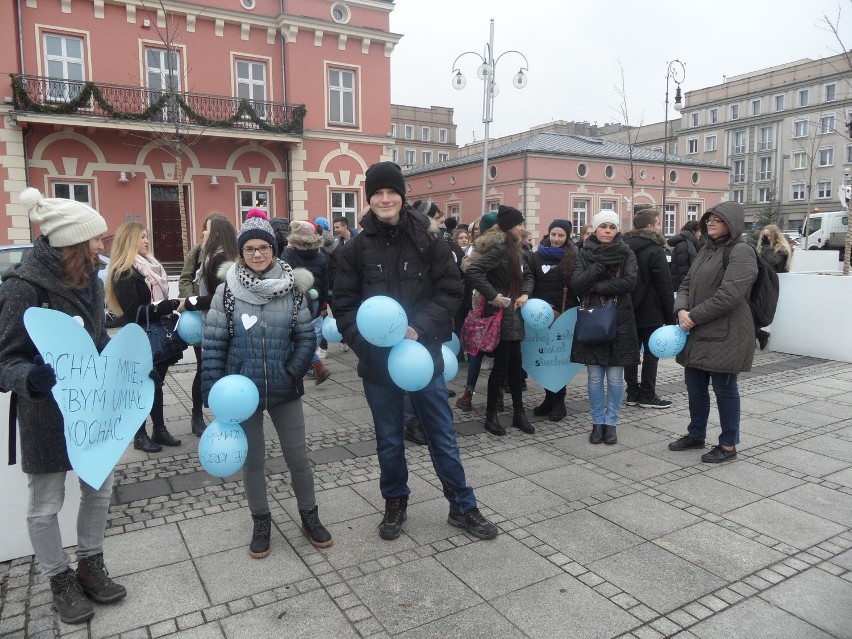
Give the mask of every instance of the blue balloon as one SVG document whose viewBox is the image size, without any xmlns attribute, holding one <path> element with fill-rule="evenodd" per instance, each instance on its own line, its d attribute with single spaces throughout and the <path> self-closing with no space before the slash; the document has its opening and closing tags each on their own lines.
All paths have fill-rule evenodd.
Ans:
<svg viewBox="0 0 852 639">
<path fill-rule="evenodd" d="M 420 390 L 428 385 L 434 375 L 434 363 L 431 355 L 424 345 L 409 339 L 404 339 L 391 348 L 388 359 L 388 370 L 391 378 L 396 385 L 406 391 L 412 392 Z"/>
<path fill-rule="evenodd" d="M 553 308 L 546 301 L 536 298 L 530 298 L 521 308 L 521 315 L 525 323 L 530 327 L 536 329 L 546 329 L 552 324 L 554 317 Z"/>
<path fill-rule="evenodd" d="M 659 358 L 667 358 L 676 356 L 685 346 L 687 339 L 688 333 L 682 329 L 679 325 L 664 325 L 653 332 L 649 339 L 649 347 L 651 352 Z"/>
<path fill-rule="evenodd" d="M 189 345 L 200 345 L 202 341 L 202 317 L 200 311 L 183 311 L 180 315 L 177 325 L 177 331 L 179 336 Z"/>
<path fill-rule="evenodd" d="M 241 425 L 226 423 L 215 420 L 206 427 L 199 442 L 198 454 L 201 465 L 209 474 L 218 477 L 227 477 L 237 472 L 243 465 L 246 457 L 248 446 L 247 439 Z"/>
<path fill-rule="evenodd" d="M 337 328 L 336 318 L 326 317 L 322 326 L 322 335 L 329 343 L 338 343 L 342 341 L 342 335 Z"/>
<path fill-rule="evenodd" d="M 454 333 L 451 334 L 451 339 L 443 344 L 443 345 L 447 347 L 457 356 L 459 353 L 461 347 L 459 337 Z"/>
<path fill-rule="evenodd" d="M 395 300 L 386 296 L 375 296 L 367 299 L 360 305 L 356 317 L 356 323 L 359 331 L 366 341 L 376 346 L 383 347 L 392 347 L 398 344 L 404 339 L 408 326 L 407 316 L 401 305 Z"/>
<path fill-rule="evenodd" d="M 455 378 L 458 372 L 458 363 L 457 354 L 453 352 L 450 348 L 443 344 L 442 348 L 442 352 L 444 363 L 444 378 L 445 382 L 450 382 Z"/>
<path fill-rule="evenodd" d="M 216 420 L 225 423 L 238 424 L 247 420 L 257 409 L 259 402 L 259 393 L 255 383 L 243 375 L 229 375 L 219 379 L 210 390 L 208 398 L 208 404 Z"/>
</svg>

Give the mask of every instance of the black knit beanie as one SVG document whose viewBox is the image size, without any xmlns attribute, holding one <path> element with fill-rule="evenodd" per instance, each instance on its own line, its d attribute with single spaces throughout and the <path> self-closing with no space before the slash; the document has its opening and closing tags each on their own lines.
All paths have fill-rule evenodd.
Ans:
<svg viewBox="0 0 852 639">
<path fill-rule="evenodd" d="M 369 200 L 375 192 L 386 187 L 398 193 L 405 200 L 405 181 L 400 166 L 393 162 L 387 161 L 374 164 L 366 170 L 365 188 L 367 200 Z"/>
<path fill-rule="evenodd" d="M 571 222 L 567 220 L 561 219 L 556 219 L 551 222 L 548 228 L 548 233 L 554 228 L 559 228 L 565 231 L 567 239 L 571 237 L 573 227 Z"/>
<path fill-rule="evenodd" d="M 505 232 L 524 222 L 524 217 L 520 211 L 512 207 L 504 205 L 500 205 L 497 214 L 497 223 L 500 229 Z"/>
</svg>

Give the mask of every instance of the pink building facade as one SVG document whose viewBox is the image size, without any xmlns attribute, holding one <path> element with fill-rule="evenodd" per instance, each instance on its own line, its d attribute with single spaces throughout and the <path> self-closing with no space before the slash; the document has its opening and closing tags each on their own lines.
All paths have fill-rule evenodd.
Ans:
<svg viewBox="0 0 852 639">
<path fill-rule="evenodd" d="M 111 233 L 124 221 L 138 221 L 148 227 L 156 256 L 164 262 L 181 262 L 187 248 L 199 240 L 203 218 L 211 211 L 223 212 L 238 225 L 250 206 L 265 208 L 274 216 L 296 219 L 344 215 L 354 222 L 364 198 L 363 181 L 367 166 L 387 157 L 390 116 L 390 56 L 400 37 L 389 32 L 390 0 L 358 0 L 213 0 L 203 3 L 163 1 L 161 5 L 119 0 L 16 0 L 15 11 L 0 25 L 0 59 L 7 74 L 0 113 L 0 178 L 5 182 L 0 202 L 5 213 L 0 228 L 0 243 L 29 242 L 36 233 L 17 201 L 17 194 L 29 184 L 50 196 L 69 197 L 90 203 L 106 217 Z"/>
<path fill-rule="evenodd" d="M 664 158 L 662 152 L 633 148 L 632 178 L 634 186 L 630 186 L 631 173 L 630 150 L 626 145 L 582 136 L 547 133 L 532 133 L 524 138 L 493 149 L 489 155 L 486 208 L 495 211 L 500 204 L 512 205 L 525 213 L 527 227 L 537 240 L 545 235 L 550 222 L 557 218 L 571 220 L 576 232 L 600 210 L 609 209 L 618 213 L 625 229 L 631 229 L 632 204 L 652 204 L 662 211 Z M 674 235 L 689 219 L 697 219 L 710 207 L 728 199 L 730 173 L 728 167 L 671 156 L 664 159 L 667 175 L 665 211 L 662 222 L 665 235 Z M 408 200 L 431 199 L 444 211 L 465 223 L 471 223 L 480 216 L 483 166 L 481 153 L 425 168 L 406 172 Z"/>
</svg>

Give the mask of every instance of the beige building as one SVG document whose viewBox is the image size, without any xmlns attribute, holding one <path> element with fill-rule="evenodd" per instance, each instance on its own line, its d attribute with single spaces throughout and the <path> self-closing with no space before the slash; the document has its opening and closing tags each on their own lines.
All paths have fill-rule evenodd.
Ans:
<svg viewBox="0 0 852 639">
<path fill-rule="evenodd" d="M 852 165 L 852 142 L 850 128 L 852 121 L 852 69 L 845 54 L 818 60 L 808 59 L 728 78 L 722 84 L 687 92 L 677 131 L 670 120 L 670 137 L 676 138 L 676 147 L 670 146 L 670 152 L 705 162 L 731 166 L 730 199 L 743 203 L 749 214 L 773 202 L 780 204 L 783 224 L 788 228 L 797 228 L 810 210 L 838 208 L 837 189 L 843 184 Z M 640 128 L 638 145 L 662 150 L 664 135 L 663 122 Z M 623 142 L 626 132 L 607 134 L 611 140 Z"/>
<path fill-rule="evenodd" d="M 453 122 L 453 108 L 435 106 L 429 107 L 420 107 L 391 104 L 391 129 L 389 136 L 394 139 L 391 148 L 391 159 L 405 169 L 411 169 L 426 166 L 456 158 L 458 149 L 456 142 L 456 126 Z"/>
</svg>

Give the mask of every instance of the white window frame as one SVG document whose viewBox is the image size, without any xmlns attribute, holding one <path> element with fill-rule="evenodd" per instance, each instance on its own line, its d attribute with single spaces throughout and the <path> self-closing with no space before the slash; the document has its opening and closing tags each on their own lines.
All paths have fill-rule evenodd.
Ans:
<svg viewBox="0 0 852 639">
<path fill-rule="evenodd" d="M 804 88 L 806 89 L 801 89 L 797 91 L 798 105 L 800 107 L 805 107 L 809 106 L 809 88 Z"/>
<path fill-rule="evenodd" d="M 52 182 L 51 187 L 54 198 L 58 198 L 69 199 L 92 206 L 91 193 L 91 183 L 86 183 L 62 180 Z M 56 187 L 67 187 L 67 192 L 62 188 Z"/>
<path fill-rule="evenodd" d="M 444 128 L 438 128 L 438 142 L 442 144 L 448 143 L 448 129 Z"/>
<path fill-rule="evenodd" d="M 421 129 L 421 142 L 431 142 L 431 128 L 424 125 Z"/>
<path fill-rule="evenodd" d="M 687 138 L 687 155 L 692 155 L 698 153 L 698 137 L 692 138 Z"/>
<path fill-rule="evenodd" d="M 805 118 L 795 119 L 793 122 L 793 138 L 798 138 L 807 137 L 809 133 L 809 120 Z"/>
<path fill-rule="evenodd" d="M 852 144 L 847 144 L 845 147 L 845 159 L 844 164 L 848 164 L 852 163 Z"/>
<path fill-rule="evenodd" d="M 704 142 L 704 152 L 713 152 L 717 150 L 717 135 L 714 133 L 705 135 Z"/>
<path fill-rule="evenodd" d="M 421 162 L 422 166 L 432 165 L 433 152 L 430 150 L 422 150 L 421 153 Z"/>
<path fill-rule="evenodd" d="M 352 127 L 357 126 L 358 99 L 357 88 L 357 74 L 355 69 L 347 68 L 330 64 L 327 68 L 328 96 L 328 125 Z M 338 74 L 337 78 L 338 82 L 334 83 L 334 74 Z M 335 110 L 340 112 L 335 120 Z"/>
<path fill-rule="evenodd" d="M 392 148 L 391 151 L 391 161 L 397 164 L 399 164 L 399 150 L 396 148 Z"/>
<path fill-rule="evenodd" d="M 404 139 L 409 140 L 414 140 L 414 125 L 406 124 L 404 127 Z"/>
<path fill-rule="evenodd" d="M 791 201 L 802 201 L 806 199 L 805 195 L 806 193 L 805 187 L 806 187 L 805 183 L 801 182 L 795 182 L 791 184 Z"/>
<path fill-rule="evenodd" d="M 733 104 L 729 106 L 730 120 L 739 120 L 739 104 Z"/>
<path fill-rule="evenodd" d="M 588 222 L 589 200 L 579 199 L 575 199 L 572 203 L 572 218 L 573 228 L 576 229 L 578 233 Z"/>
<path fill-rule="evenodd" d="M 710 124 L 714 124 L 718 123 L 718 108 L 713 108 L 709 110 L 709 118 Z"/>
<path fill-rule="evenodd" d="M 438 155 L 438 161 L 439 163 L 448 161 L 449 159 L 449 153 L 445 152 L 439 152 Z"/>
<path fill-rule="evenodd" d="M 396 121 L 391 123 L 390 134 L 389 132 L 390 137 L 396 138 L 397 136 L 397 125 Z"/>
<path fill-rule="evenodd" d="M 837 100 L 837 87 L 836 83 L 829 83 L 824 86 L 823 96 L 824 98 L 824 102 L 832 102 Z"/>
<path fill-rule="evenodd" d="M 819 127 L 819 131 L 821 135 L 836 133 L 836 118 L 835 114 L 825 114 L 820 117 Z"/>
<path fill-rule="evenodd" d="M 676 204 L 667 203 L 665 207 L 663 218 L 663 232 L 667 237 L 675 235 L 676 231 L 676 226 L 677 208 Z"/>
<path fill-rule="evenodd" d="M 772 156 L 763 156 L 758 158 L 757 181 L 764 181 L 771 180 L 773 175 L 773 160 Z"/>
<path fill-rule="evenodd" d="M 741 183 L 745 182 L 746 178 L 746 159 L 741 159 L 732 161 L 732 183 Z"/>
<path fill-rule="evenodd" d="M 700 122 L 699 113 L 697 112 L 692 112 L 690 115 L 691 128 L 695 128 L 699 126 L 700 126 Z"/>
<path fill-rule="evenodd" d="M 747 130 L 743 129 L 732 132 L 732 154 L 741 154 L 747 152 L 748 138 Z M 738 138 L 742 138 L 742 144 L 738 144 Z"/>
<path fill-rule="evenodd" d="M 825 179 L 817 182 L 816 191 L 816 199 L 830 199 L 832 195 L 832 179 Z"/>
<path fill-rule="evenodd" d="M 774 126 L 764 126 L 759 128 L 759 135 L 758 150 L 763 151 L 774 150 Z"/>
<path fill-rule="evenodd" d="M 817 165 L 820 167 L 829 167 L 834 165 L 834 147 L 832 146 L 830 147 L 823 147 L 818 150 L 818 160 Z"/>
<path fill-rule="evenodd" d="M 779 94 L 774 97 L 774 106 L 776 112 L 780 112 L 785 110 L 785 101 L 786 97 L 785 94 Z"/>
<path fill-rule="evenodd" d="M 55 33 L 44 33 L 42 41 L 45 58 L 45 74 L 49 77 L 63 80 L 63 82 L 48 83 L 48 92 L 46 99 L 50 102 L 66 102 L 76 99 L 83 89 L 83 84 L 86 80 L 85 55 L 86 40 L 81 37 Z M 61 52 L 57 54 L 48 53 L 48 39 L 56 39 L 59 43 Z M 70 41 L 74 41 L 79 44 L 80 56 L 76 57 L 68 52 Z"/>
<path fill-rule="evenodd" d="M 758 186 L 756 189 L 756 201 L 759 203 L 766 203 L 771 201 L 771 193 L 772 187 L 768 186 Z"/>
<path fill-rule="evenodd" d="M 761 98 L 751 100 L 751 116 L 761 116 Z"/>
<path fill-rule="evenodd" d="M 699 219 L 700 205 L 692 203 L 687 205 L 687 221 L 696 221 Z"/>
<path fill-rule="evenodd" d="M 416 166 L 416 149 L 405 149 L 404 154 L 404 167 L 412 167 Z"/>
<path fill-rule="evenodd" d="M 181 52 L 176 49 L 168 50 L 160 47 L 152 46 L 144 49 L 145 62 L 146 84 L 150 103 L 156 103 L 165 91 L 180 93 L 181 89 Z M 163 121 L 176 122 L 180 114 L 178 105 L 171 104 L 164 107 L 160 114 Z M 156 65 L 152 65 L 150 54 L 155 54 L 158 59 Z"/>
<path fill-rule="evenodd" d="M 329 194 L 329 210 L 332 219 L 345 216 L 350 228 L 356 228 L 359 209 L 358 204 L 360 193 L 356 190 L 332 190 Z"/>
<path fill-rule="evenodd" d="M 270 200 L 270 191 L 266 189 L 240 188 L 239 191 L 240 203 L 241 221 L 245 221 L 248 211 L 252 208 L 258 208 L 268 213 Z M 250 195 L 251 204 L 243 204 L 244 195 Z"/>
<path fill-rule="evenodd" d="M 791 155 L 791 170 L 803 170 L 807 169 L 808 165 L 808 157 L 806 151 L 794 151 Z"/>
<path fill-rule="evenodd" d="M 260 118 L 268 118 L 265 104 L 268 100 L 267 93 L 267 63 L 243 58 L 234 58 L 234 69 L 236 84 L 237 98 L 241 100 L 246 99 Z M 249 73 L 249 77 L 240 77 L 240 65 L 246 65 L 246 69 Z M 262 69 L 262 79 L 258 80 L 254 73 L 258 68 Z M 241 96 L 241 92 L 248 94 Z"/>
<path fill-rule="evenodd" d="M 732 193 L 731 199 L 733 202 L 744 203 L 744 189 L 734 189 L 730 192 Z"/>
</svg>

